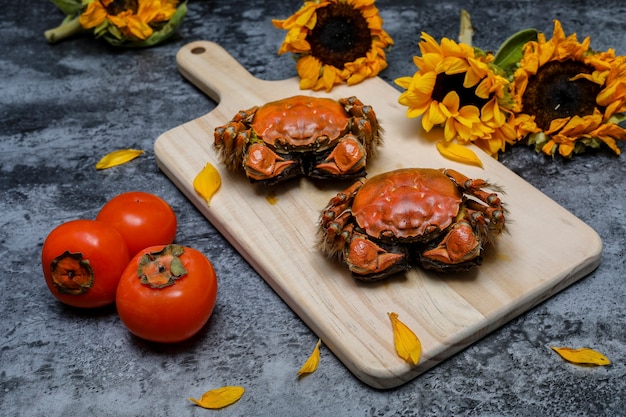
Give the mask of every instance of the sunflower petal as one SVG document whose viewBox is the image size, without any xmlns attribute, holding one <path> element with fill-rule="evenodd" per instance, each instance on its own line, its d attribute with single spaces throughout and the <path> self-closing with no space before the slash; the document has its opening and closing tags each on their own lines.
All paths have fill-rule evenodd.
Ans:
<svg viewBox="0 0 626 417">
<path fill-rule="evenodd" d="M 126 149 L 122 150 L 117 150 L 110 153 L 101 158 L 99 162 L 96 165 L 96 169 L 99 170 L 105 169 L 124 164 L 136 158 L 144 153 L 144 150 L 130 149 Z"/>
<path fill-rule="evenodd" d="M 245 392 L 244 388 L 240 386 L 225 386 L 220 388 L 208 391 L 203 394 L 200 399 L 188 398 L 188 400 L 201 407 L 208 409 L 219 409 L 231 405 L 239 400 Z"/>
<path fill-rule="evenodd" d="M 441 155 L 445 157 L 454 161 L 478 166 L 482 168 L 483 166 L 482 162 L 478 157 L 472 150 L 465 146 L 452 142 L 440 141 L 436 143 L 436 146 Z"/>
<path fill-rule="evenodd" d="M 314 350 L 310 356 L 305 362 L 300 369 L 297 374 L 299 376 L 312 373 L 316 371 L 318 367 L 320 359 L 320 352 L 321 338 L 316 344 Z"/>
<path fill-rule="evenodd" d="M 85 11 L 79 15 L 79 19 L 81 26 L 86 29 L 90 29 L 95 27 L 101 24 L 105 21 L 107 17 L 107 13 L 105 9 L 100 2 L 90 2 Z"/>
<path fill-rule="evenodd" d="M 560 355 L 564 359 L 572 363 L 578 364 L 604 366 L 609 365 L 611 362 L 606 356 L 599 352 L 588 348 L 582 348 L 574 349 L 567 347 L 559 347 L 551 346 L 550 348 Z"/>
<path fill-rule="evenodd" d="M 389 312 L 388 315 L 392 323 L 395 350 L 399 357 L 414 365 L 418 364 L 421 354 L 421 343 L 419 339 L 411 329 L 398 319 L 398 314 L 394 312 Z"/>
<path fill-rule="evenodd" d="M 207 204 L 209 204 L 212 197 L 219 189 L 221 185 L 221 178 L 217 169 L 211 164 L 207 163 L 194 179 L 193 186 L 195 191 L 206 200 Z"/>
</svg>

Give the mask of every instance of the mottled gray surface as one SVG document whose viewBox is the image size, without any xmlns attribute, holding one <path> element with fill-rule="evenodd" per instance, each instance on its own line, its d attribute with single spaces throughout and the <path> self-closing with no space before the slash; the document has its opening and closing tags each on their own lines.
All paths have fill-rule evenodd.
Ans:
<svg viewBox="0 0 626 417">
<path fill-rule="evenodd" d="M 270 17 L 285 18 L 299 7 L 299 1 L 226 0 L 192 1 L 178 37 L 163 46 L 147 50 L 119 51 L 85 36 L 50 47 L 44 40 L 43 31 L 59 23 L 63 15 L 49 2 L 0 1 L 0 8 L 0 260 L 0 414 L 4 416 L 295 416 L 563 416 L 626 415 L 625 245 L 626 159 L 602 153 L 578 157 L 569 162 L 548 159 L 522 146 L 501 157 L 503 163 L 594 228 L 605 242 L 601 265 L 587 277 L 409 383 L 393 390 L 378 391 L 361 383 L 324 347 L 319 370 L 301 381 L 294 375 L 318 339 L 156 167 L 152 146 L 159 134 L 212 110 L 216 105 L 181 77 L 175 67 L 175 52 L 185 43 L 200 39 L 219 42 L 257 78 L 282 79 L 296 75 L 290 56 L 275 56 L 285 32 L 272 28 Z M 159 346 L 130 337 L 112 308 L 89 313 L 64 307 L 47 292 L 38 258 L 45 235 L 59 223 L 76 218 L 92 218 L 107 199 L 128 190 L 146 190 L 164 197 L 180 216 L 177 240 L 204 251 L 214 263 L 221 282 L 218 303 L 210 322 L 196 338 L 176 346 Z M 522 28 L 533 27 L 551 33 L 553 17 L 561 20 L 566 32 L 591 37 L 594 49 L 615 48 L 618 54 L 626 54 L 626 8 L 622 0 L 590 1 L 468 1 L 378 0 L 386 29 L 397 43 L 388 55 L 389 67 L 380 76 L 387 81 L 414 73 L 411 57 L 416 54 L 419 34 L 424 30 L 436 38 L 457 36 L 460 7 L 468 9 L 476 26 L 475 45 L 494 50 L 505 37 Z M 232 384 L 246 386 L 247 394 L 236 404 L 217 413 L 197 408 L 185 399 L 211 388 Z M 586 368 L 564 363 L 547 347 L 552 344 L 595 347 L 614 360 L 610 367 Z M 133 147 L 148 151 L 142 158 L 113 170 L 95 171 L 95 162 L 110 150 Z"/>
</svg>

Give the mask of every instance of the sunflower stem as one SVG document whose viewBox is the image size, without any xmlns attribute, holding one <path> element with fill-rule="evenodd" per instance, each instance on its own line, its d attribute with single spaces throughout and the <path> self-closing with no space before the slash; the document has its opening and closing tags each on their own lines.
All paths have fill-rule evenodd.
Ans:
<svg viewBox="0 0 626 417">
<path fill-rule="evenodd" d="M 79 21 L 79 16 L 78 16 L 70 20 L 65 21 L 57 27 L 48 30 L 44 32 L 44 36 L 49 43 L 53 44 L 70 37 L 75 35 L 83 31 L 83 29 Z"/>
</svg>

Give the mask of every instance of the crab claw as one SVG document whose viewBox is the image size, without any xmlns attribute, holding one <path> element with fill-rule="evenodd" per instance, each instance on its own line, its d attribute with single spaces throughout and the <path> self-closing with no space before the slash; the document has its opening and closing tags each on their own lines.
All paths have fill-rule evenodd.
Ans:
<svg viewBox="0 0 626 417">
<path fill-rule="evenodd" d="M 482 246 L 480 241 L 471 225 L 465 221 L 461 221 L 453 226 L 452 228 L 437 247 L 426 251 L 421 254 L 421 260 L 425 267 L 434 266 L 438 269 L 461 270 L 470 268 L 480 262 L 480 257 Z"/>
<path fill-rule="evenodd" d="M 381 279 L 393 273 L 407 269 L 406 256 L 400 253 L 390 253 L 372 241 L 364 237 L 358 236 L 354 236 L 349 245 L 344 250 L 344 258 L 349 268 L 359 279 L 370 280 Z"/>
<path fill-rule="evenodd" d="M 325 163 L 318 164 L 315 168 L 337 176 L 357 173 L 365 167 L 366 163 L 366 151 L 356 137 L 350 134 L 345 136 L 332 151 L 325 160 Z"/>
<path fill-rule="evenodd" d="M 254 143 L 248 149 L 248 153 L 245 160 L 244 166 L 247 176 L 252 179 L 260 181 L 277 177 L 296 162 L 291 160 L 286 160 L 261 143 Z"/>
</svg>

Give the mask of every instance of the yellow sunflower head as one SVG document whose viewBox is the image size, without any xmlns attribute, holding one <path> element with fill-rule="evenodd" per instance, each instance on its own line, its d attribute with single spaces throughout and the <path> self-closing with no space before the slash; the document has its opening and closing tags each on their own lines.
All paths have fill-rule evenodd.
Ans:
<svg viewBox="0 0 626 417">
<path fill-rule="evenodd" d="M 395 79 L 395 83 L 406 90 L 399 96 L 399 103 L 408 107 L 406 116 L 410 118 L 422 116 L 421 122 L 424 129 L 429 132 L 434 126 L 443 126 L 444 140 L 451 141 L 456 140 L 464 144 L 472 142 L 494 157 L 504 149 L 507 143 L 514 143 L 516 136 L 513 127 L 512 108 L 513 102 L 508 95 L 508 80 L 499 74 L 497 68 L 492 65 L 493 56 L 469 45 L 444 38 L 438 43 L 430 35 L 423 33 L 419 45 L 421 56 L 413 57 L 417 70 L 412 76 Z"/>
<path fill-rule="evenodd" d="M 518 137 L 527 137 L 529 143 L 535 146 L 536 150 L 551 155 L 559 154 L 568 158 L 587 149 L 605 146 L 620 155 L 616 140 L 626 140 L 626 131 L 617 124 L 624 119 L 626 108 L 626 57 L 616 56 L 613 50 L 598 53 L 591 50 L 589 38 L 579 42 L 575 34 L 566 36 L 557 19 L 554 23 L 553 37 L 549 40 L 540 32 L 536 41 L 527 42 L 523 47 L 523 54 L 511 84 L 511 91 L 519 111 L 515 125 Z"/>
<path fill-rule="evenodd" d="M 288 31 L 284 41 L 278 50 L 279 55 L 290 51 L 297 57 L 296 69 L 300 78 L 300 88 L 330 91 L 334 86 L 345 82 L 349 85 L 357 84 L 367 78 L 375 76 L 387 66 L 385 49 L 393 44 L 391 37 L 382 29 L 383 21 L 374 5 L 374 0 L 308 0 L 295 14 L 284 20 L 273 20 L 274 27 Z"/>
<path fill-rule="evenodd" d="M 178 0 L 90 0 L 78 19 L 83 29 L 93 29 L 96 37 L 102 37 L 110 43 L 119 46 L 150 46 L 163 41 L 170 36 L 178 26 L 186 13 L 186 2 L 177 7 Z"/>
</svg>

